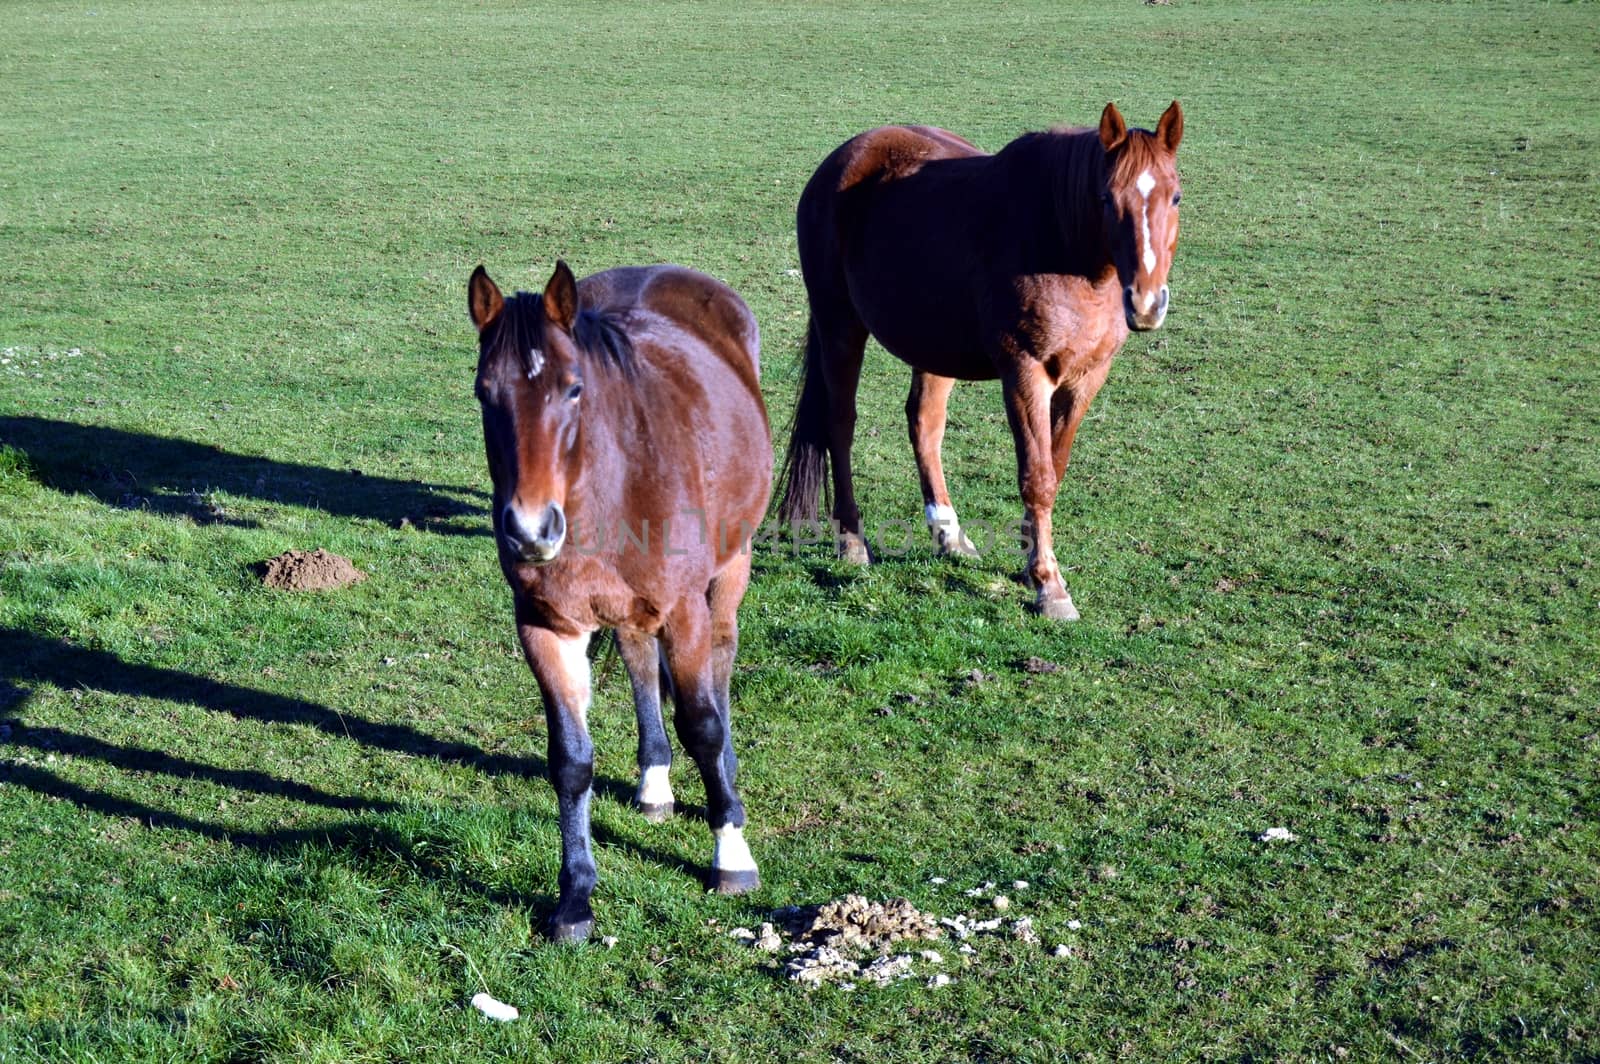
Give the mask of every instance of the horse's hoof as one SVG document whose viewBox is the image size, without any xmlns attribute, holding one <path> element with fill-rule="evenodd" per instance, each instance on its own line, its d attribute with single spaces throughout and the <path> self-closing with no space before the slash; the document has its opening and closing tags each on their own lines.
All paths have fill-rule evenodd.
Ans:
<svg viewBox="0 0 1600 1064">
<path fill-rule="evenodd" d="M 717 893 L 725 895 L 738 895 L 751 892 L 761 887 L 757 869 L 727 870 L 713 868 L 712 873 L 712 889 Z"/>
<path fill-rule="evenodd" d="M 1069 622 L 1079 620 L 1079 615 L 1069 594 L 1065 594 L 1059 597 L 1046 597 L 1041 595 L 1036 603 L 1036 609 L 1039 614 L 1048 619 Z"/>
<path fill-rule="evenodd" d="M 575 943 L 582 942 L 588 939 L 594 930 L 594 921 L 591 917 L 571 922 L 552 921 L 549 930 L 549 937 L 553 943 Z"/>
<path fill-rule="evenodd" d="M 837 545 L 839 558 L 848 564 L 865 566 L 871 563 L 871 557 L 865 539 L 856 533 L 841 533 Z"/>
<path fill-rule="evenodd" d="M 663 823 L 671 819 L 675 811 L 675 805 L 672 801 L 664 803 L 638 803 L 638 810 L 646 821 L 655 824 Z"/>
<path fill-rule="evenodd" d="M 981 559 L 980 553 L 963 534 L 954 540 L 946 539 L 939 544 L 938 553 L 941 557 L 958 557 L 974 559 Z"/>
</svg>

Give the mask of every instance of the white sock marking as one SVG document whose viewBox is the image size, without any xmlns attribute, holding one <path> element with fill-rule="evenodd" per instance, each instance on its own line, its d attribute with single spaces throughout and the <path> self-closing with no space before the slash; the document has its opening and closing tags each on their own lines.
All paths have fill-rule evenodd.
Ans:
<svg viewBox="0 0 1600 1064">
<path fill-rule="evenodd" d="M 586 652 L 592 633 L 585 633 L 577 637 L 559 641 L 561 663 L 568 683 L 573 691 L 580 720 L 586 724 L 586 717 L 591 701 L 590 667 Z"/>
<path fill-rule="evenodd" d="M 953 507 L 941 504 L 926 504 L 925 509 L 926 521 L 937 543 L 942 547 L 948 548 L 952 544 L 962 544 L 966 540 Z"/>
<path fill-rule="evenodd" d="M 670 786 L 668 766 L 649 766 L 643 771 L 636 798 L 639 805 L 671 805 L 675 800 Z"/>
<path fill-rule="evenodd" d="M 713 867 L 719 870 L 732 872 L 755 871 L 757 867 L 743 836 L 742 828 L 731 825 L 727 825 L 714 831 L 715 843 Z"/>
<path fill-rule="evenodd" d="M 1136 180 L 1136 186 L 1143 199 L 1142 211 L 1143 263 L 1146 272 L 1153 272 L 1156 266 L 1156 256 L 1151 242 L 1148 212 L 1150 194 L 1154 188 L 1156 182 L 1150 171 L 1146 168 Z"/>
</svg>

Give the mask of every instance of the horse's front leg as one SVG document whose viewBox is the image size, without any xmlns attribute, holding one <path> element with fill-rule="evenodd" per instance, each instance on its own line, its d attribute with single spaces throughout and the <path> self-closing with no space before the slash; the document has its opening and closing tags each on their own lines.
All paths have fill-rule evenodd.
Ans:
<svg viewBox="0 0 1600 1064">
<path fill-rule="evenodd" d="M 712 616 L 705 600 L 691 599 L 674 612 L 661 636 L 674 691 L 674 726 L 681 743 L 700 771 L 706 795 L 707 819 L 715 840 L 710 885 L 721 894 L 740 894 L 756 889 L 760 883 L 757 867 L 744 838 L 745 810 L 735 787 L 737 761 L 734 755 L 728 708 L 719 690 L 717 656 L 719 652 L 731 662 L 732 648 L 723 632 L 714 637 Z"/>
<path fill-rule="evenodd" d="M 1092 368 L 1076 381 L 1059 387 L 1052 396 L 1051 405 L 1053 462 L 1058 491 L 1066 472 L 1074 439 L 1090 405 L 1107 378 L 1110 362 L 1109 358 Z"/>
<path fill-rule="evenodd" d="M 579 941 L 588 937 L 594 926 L 591 898 L 597 877 L 590 841 L 590 807 L 593 773 L 593 746 L 585 721 L 591 698 L 590 669 L 586 653 L 590 633 L 567 637 L 519 618 L 518 633 L 528 662 L 540 687 L 546 714 L 548 741 L 548 773 L 557 796 L 562 852 L 558 904 L 550 921 L 549 934 L 554 941 Z"/>
<path fill-rule="evenodd" d="M 1063 581 L 1053 551 L 1052 513 L 1058 481 L 1055 466 L 1051 410 L 1051 402 L 1055 389 L 1040 363 L 1030 358 L 1023 358 L 1003 378 L 1005 404 L 1015 443 L 1019 487 L 1024 509 L 1022 533 L 1028 548 L 1026 571 L 1029 584 L 1036 589 L 1035 609 L 1045 617 L 1060 620 L 1077 620 L 1078 614 Z"/>
<path fill-rule="evenodd" d="M 674 798 L 669 779 L 671 749 L 663 723 L 660 674 L 662 668 L 658 640 L 641 632 L 617 630 L 619 649 L 630 678 L 638 726 L 637 761 L 640 777 L 635 803 L 648 821 L 663 822 L 674 813 Z"/>
</svg>

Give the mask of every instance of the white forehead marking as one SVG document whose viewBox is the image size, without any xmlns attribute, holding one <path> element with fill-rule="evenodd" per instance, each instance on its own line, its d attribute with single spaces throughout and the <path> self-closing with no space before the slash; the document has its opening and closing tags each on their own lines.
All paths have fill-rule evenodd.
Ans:
<svg viewBox="0 0 1600 1064">
<path fill-rule="evenodd" d="M 1156 265 L 1156 257 L 1151 241 L 1148 215 L 1149 197 L 1156 183 L 1150 169 L 1145 169 L 1137 178 L 1135 184 L 1143 199 L 1142 209 L 1143 265 L 1146 272 L 1154 272 Z"/>
<path fill-rule="evenodd" d="M 542 369 L 544 364 L 544 358 L 540 350 L 536 348 L 529 349 L 527 377 L 530 379 L 537 375 Z"/>
</svg>

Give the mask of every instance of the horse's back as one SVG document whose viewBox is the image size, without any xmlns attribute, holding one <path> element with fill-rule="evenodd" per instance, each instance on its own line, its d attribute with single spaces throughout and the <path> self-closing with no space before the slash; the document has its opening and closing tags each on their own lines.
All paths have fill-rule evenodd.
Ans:
<svg viewBox="0 0 1600 1064">
<path fill-rule="evenodd" d="M 682 266 L 666 264 L 615 268 L 585 278 L 578 287 L 584 306 L 622 316 L 640 311 L 634 342 L 650 340 L 650 316 L 662 318 L 700 340 L 742 377 L 759 399 L 759 328 L 754 316 L 741 297 L 728 285 L 710 276 Z"/>
<path fill-rule="evenodd" d="M 803 192 L 797 211 L 797 243 L 814 321 L 845 332 L 857 320 L 895 357 L 941 375 L 969 379 L 992 378 L 996 372 L 984 353 L 977 310 L 985 277 L 975 275 L 982 264 L 994 259 L 988 220 L 998 212 L 994 157 L 954 133 L 932 126 L 887 126 L 865 131 L 841 145 L 820 165 Z"/>
<path fill-rule="evenodd" d="M 985 155 L 980 149 L 950 131 L 930 126 L 883 126 L 863 132 L 841 145 L 821 165 L 805 191 L 811 198 L 847 192 L 861 186 L 905 179 L 919 172 L 931 161 Z"/>
<path fill-rule="evenodd" d="M 759 330 L 754 316 L 737 292 L 721 281 L 683 266 L 620 267 L 587 277 L 578 285 L 583 306 L 616 316 L 624 322 L 637 359 L 654 371 L 636 375 L 634 385 L 653 412 L 683 426 L 654 438 L 664 454 L 683 444 L 691 450 L 677 456 L 699 470 L 693 478 L 720 497 L 688 500 L 697 509 L 721 513 L 725 527 L 736 528 L 740 521 L 757 524 L 769 497 L 772 457 L 769 424 L 759 382 Z"/>
</svg>

